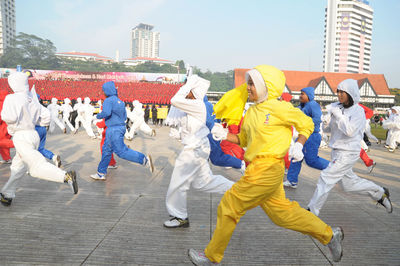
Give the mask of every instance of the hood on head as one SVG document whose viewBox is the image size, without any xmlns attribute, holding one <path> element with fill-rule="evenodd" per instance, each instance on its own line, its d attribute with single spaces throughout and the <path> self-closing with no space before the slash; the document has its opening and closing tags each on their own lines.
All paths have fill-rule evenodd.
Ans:
<svg viewBox="0 0 400 266">
<path fill-rule="evenodd" d="M 390 108 L 394 110 L 395 110 L 397 115 L 400 115 L 400 106 L 394 106 Z"/>
<path fill-rule="evenodd" d="M 110 81 L 105 83 L 102 85 L 103 92 L 107 95 L 107 97 L 115 95 L 117 95 L 117 89 L 116 89 L 114 81 Z"/>
<path fill-rule="evenodd" d="M 90 104 L 90 98 L 89 97 L 85 97 L 84 102 L 84 104 Z"/>
<path fill-rule="evenodd" d="M 260 99 L 256 102 L 258 103 L 263 101 L 267 99 L 267 100 L 276 99 L 280 97 L 284 91 L 286 79 L 284 73 L 275 67 L 268 65 L 259 65 L 254 68 L 254 70 L 257 70 L 263 79 L 265 84 L 266 92 L 263 91 L 263 86 L 259 86 L 257 89 L 257 85 L 253 79 L 253 81 L 256 87 L 258 96 L 259 88 L 262 95 L 267 98 L 260 101 Z M 258 74 L 253 75 L 257 76 Z"/>
<path fill-rule="evenodd" d="M 206 94 L 210 85 L 210 81 L 207 80 L 202 78 L 197 75 L 190 75 L 192 76 L 188 77 L 187 83 L 184 85 L 191 87 L 191 91 L 195 98 L 198 99 L 202 100 Z"/>
<path fill-rule="evenodd" d="M 65 98 L 64 101 L 65 104 L 70 104 L 71 102 L 72 101 L 68 98 Z"/>
<path fill-rule="evenodd" d="M 8 83 L 11 89 L 15 92 L 26 92 L 26 94 L 29 90 L 28 76 L 24 73 L 20 72 L 13 72 L 8 78 Z"/>
<path fill-rule="evenodd" d="M 360 99 L 360 94 L 358 85 L 356 80 L 352 79 L 347 79 L 338 84 L 340 85 L 338 85 L 337 89 L 339 90 L 347 92 L 353 100 L 353 101 L 355 105 L 359 103 Z"/>
<path fill-rule="evenodd" d="M 79 96 L 77 99 L 77 103 L 82 103 L 82 100 Z"/>
<path fill-rule="evenodd" d="M 57 104 L 57 99 L 56 98 L 52 98 L 51 101 L 52 104 Z"/>
<path fill-rule="evenodd" d="M 309 100 L 309 101 L 313 101 L 314 99 L 314 93 L 315 89 L 312 87 L 307 87 L 300 90 L 302 91 L 308 96 Z"/>
</svg>

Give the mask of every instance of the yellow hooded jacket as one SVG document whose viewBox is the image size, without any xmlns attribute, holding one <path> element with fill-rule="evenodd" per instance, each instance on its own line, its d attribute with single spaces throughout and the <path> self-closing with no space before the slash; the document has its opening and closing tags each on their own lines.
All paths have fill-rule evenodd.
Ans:
<svg viewBox="0 0 400 266">
<path fill-rule="evenodd" d="M 285 84 L 285 77 L 282 71 L 272 66 L 264 65 L 255 67 L 262 75 L 268 90 L 268 97 L 266 101 L 251 106 L 246 113 L 241 130 L 238 136 L 240 140 L 240 146 L 247 147 L 244 157 L 247 162 L 251 162 L 256 156 L 264 156 L 278 158 L 283 158 L 289 149 L 292 135 L 292 130 L 291 126 L 294 126 L 298 132 L 308 138 L 313 131 L 314 127 L 312 119 L 303 113 L 300 109 L 296 108 L 290 103 L 277 100 L 283 92 Z"/>
</svg>

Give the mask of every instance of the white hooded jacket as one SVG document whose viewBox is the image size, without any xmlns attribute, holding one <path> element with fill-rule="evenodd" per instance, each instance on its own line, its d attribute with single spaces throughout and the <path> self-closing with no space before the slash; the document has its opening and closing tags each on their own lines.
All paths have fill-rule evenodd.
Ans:
<svg viewBox="0 0 400 266">
<path fill-rule="evenodd" d="M 348 108 L 344 108 L 340 102 L 336 102 L 326 107 L 328 111 L 327 119 L 324 122 L 324 132 L 331 132 L 331 136 L 329 146 L 333 149 L 352 151 L 356 152 L 360 152 L 361 148 L 361 142 L 365 128 L 365 114 L 363 108 L 359 106 L 360 96 L 358 85 L 356 80 L 348 79 L 343 81 L 338 85 L 338 89 L 347 92 L 352 97 L 354 104 Z M 341 116 L 337 117 L 331 114 L 336 110 L 333 109 L 340 109 Z"/>
<path fill-rule="evenodd" d="M 37 123 L 40 117 L 41 112 L 40 107 L 36 104 L 32 104 L 33 99 L 29 95 L 29 91 L 28 76 L 21 72 L 17 72 L 11 74 L 8 78 L 9 85 L 14 92 L 14 94 L 8 94 L 4 101 L 3 108 L 1 114 L 2 120 L 6 122 L 8 126 L 7 128 L 10 135 L 14 135 L 15 132 L 21 130 L 34 130 Z"/>
<path fill-rule="evenodd" d="M 187 83 L 179 89 L 179 90 L 171 100 L 171 104 L 175 107 L 186 113 L 186 116 L 182 117 L 180 125 L 181 123 L 182 133 L 181 131 L 182 144 L 188 147 L 195 147 L 203 143 L 204 139 L 208 141 L 207 136 L 209 134 L 209 130 L 206 126 L 206 108 L 203 99 L 210 85 L 210 82 L 195 75 L 193 75 L 187 78 Z M 195 98 L 194 100 L 185 98 L 191 90 Z"/>
</svg>

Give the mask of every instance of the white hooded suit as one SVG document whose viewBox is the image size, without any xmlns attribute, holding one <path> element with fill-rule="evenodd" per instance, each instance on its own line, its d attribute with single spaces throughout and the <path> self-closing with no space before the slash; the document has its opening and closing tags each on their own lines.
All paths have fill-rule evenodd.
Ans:
<svg viewBox="0 0 400 266">
<path fill-rule="evenodd" d="M 14 198 L 19 179 L 25 175 L 27 166 L 29 172 L 32 177 L 40 178 L 45 180 L 63 183 L 66 172 L 47 162 L 46 160 L 38 150 L 40 140 L 38 134 L 35 130 L 35 125 L 40 123 L 41 109 L 39 102 L 33 100 L 29 92 L 28 78 L 26 74 L 19 72 L 11 74 L 8 78 L 8 82 L 14 93 L 6 96 L 1 114 L 2 119 L 8 124 L 8 132 L 12 135 L 16 153 L 10 166 L 11 174 L 10 178 L 3 188 L 1 193 L 7 198 Z"/>
<path fill-rule="evenodd" d="M 396 110 L 396 113 L 392 112 L 391 113 L 388 119 L 383 121 L 383 128 L 388 129 L 388 135 L 386 141 L 386 145 L 388 145 L 390 149 L 391 149 L 395 150 L 397 146 L 400 141 L 400 106 L 395 106 L 390 109 Z"/>
<path fill-rule="evenodd" d="M 144 118 L 144 112 L 142 108 L 142 104 L 138 101 L 136 100 L 132 102 L 132 103 L 134 107 L 133 111 L 128 112 L 127 115 L 128 117 L 133 123 L 131 127 L 129 132 L 126 133 L 126 138 L 128 139 L 132 139 L 134 135 L 135 132 L 140 131 L 148 135 L 152 135 L 153 130 L 145 123 Z"/>
<path fill-rule="evenodd" d="M 63 115 L 63 122 L 69 127 L 71 131 L 74 131 L 74 128 L 69 120 L 70 114 L 73 110 L 72 106 L 71 105 L 71 101 L 69 98 L 65 98 L 64 100 L 64 104 L 61 106 L 60 110 L 62 111 Z"/>
<path fill-rule="evenodd" d="M 332 150 L 331 155 L 331 160 L 327 168 L 322 171 L 313 196 L 308 205 L 311 212 L 318 216 L 321 209 L 325 202 L 331 189 L 340 181 L 345 191 L 366 194 L 375 200 L 381 199 L 384 193 L 383 188 L 368 180 L 359 177 L 353 172 L 352 168 L 360 156 L 361 142 L 365 128 L 365 114 L 363 108 L 358 105 L 360 98 L 359 88 L 356 80 L 348 79 L 343 81 L 338 85 L 338 89 L 347 92 L 352 98 L 354 103 L 351 107 L 345 108 L 338 101 L 328 106 L 328 115 L 324 122 L 324 132 L 331 132 L 329 146 Z"/>
<path fill-rule="evenodd" d="M 210 132 L 206 125 L 206 107 L 203 100 L 205 94 L 209 87 L 209 81 L 202 79 L 196 75 L 192 75 L 171 100 L 171 104 L 187 114 L 181 118 L 180 124 L 182 128 L 181 136 L 182 138 L 183 150 L 177 157 L 168 190 L 166 200 L 167 209 L 170 215 L 183 219 L 187 218 L 187 192 L 191 186 L 196 190 L 213 193 L 212 192 L 223 194 L 233 185 L 233 182 L 220 175 L 213 175 L 210 168 L 208 161 L 210 150 L 210 145 L 207 136 Z M 186 97 L 191 90 L 196 99 L 194 100 L 186 99 Z"/>
<path fill-rule="evenodd" d="M 50 103 L 47 107 L 50 112 L 51 116 L 51 120 L 50 124 L 49 131 L 51 134 L 54 130 L 56 124 L 63 132 L 65 128 L 65 127 L 64 123 L 59 120 L 58 115 L 59 117 L 59 112 L 61 108 L 57 103 L 57 99 L 56 98 L 52 98 L 51 101 L 51 105 Z"/>
</svg>

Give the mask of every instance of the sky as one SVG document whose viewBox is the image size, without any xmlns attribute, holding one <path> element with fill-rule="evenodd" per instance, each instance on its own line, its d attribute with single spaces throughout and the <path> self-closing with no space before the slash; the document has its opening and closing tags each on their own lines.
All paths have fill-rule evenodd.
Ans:
<svg viewBox="0 0 400 266">
<path fill-rule="evenodd" d="M 190 65 L 199 67 L 203 70 L 219 71 L 223 72 L 237 68 L 251 68 L 260 64 L 273 65 L 283 70 L 323 71 L 324 19 L 327 0 L 250 0 L 246 1 L 232 0 L 56 0 L 16 0 L 16 21 L 17 31 L 35 35 L 52 41 L 59 52 L 75 51 L 95 53 L 114 58 L 118 49 L 120 54 L 120 59 L 130 58 L 130 42 L 131 30 L 140 23 L 144 23 L 154 25 L 154 31 L 160 32 L 160 58 L 172 60 L 183 60 Z M 374 10 L 371 61 L 371 74 L 384 74 L 390 88 L 400 88 L 400 0 L 370 0 L 370 5 Z"/>
</svg>

